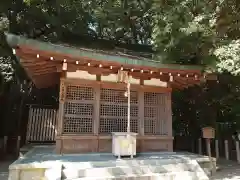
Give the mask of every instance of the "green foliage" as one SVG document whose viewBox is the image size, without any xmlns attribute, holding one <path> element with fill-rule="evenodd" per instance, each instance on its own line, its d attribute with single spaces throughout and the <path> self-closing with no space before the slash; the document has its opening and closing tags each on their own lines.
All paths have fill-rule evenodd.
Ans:
<svg viewBox="0 0 240 180">
<path fill-rule="evenodd" d="M 224 63 L 218 65 L 220 72 L 224 70 L 231 72 L 235 68 L 226 67 L 226 64 L 232 64 L 232 57 L 228 60 L 226 58 L 227 54 L 223 51 L 230 51 L 236 44 L 236 42 L 229 43 L 229 41 L 239 39 L 240 29 L 240 24 L 239 22 L 240 18 L 238 14 L 240 7 L 236 0 L 231 1 L 223 0 L 211 1 L 213 0 L 203 1 L 198 0 L 192 1 L 187 0 L 169 1 L 155 0 L 153 8 L 155 13 L 154 20 L 152 37 L 153 39 L 154 47 L 158 55 L 159 59 L 165 62 L 185 64 L 199 64 L 216 65 L 216 63 Z M 235 58 L 235 62 L 239 61 Z M 222 62 L 223 58 L 225 62 Z M 237 74 L 234 71 L 233 74 Z"/>
<path fill-rule="evenodd" d="M 238 13 L 240 10 L 240 6 L 237 0 L 230 1 L 226 0 L 191 1 L 187 0 L 169 1 L 159 0 L 155 0 L 153 8 L 155 13 L 154 18 L 152 37 L 158 60 L 169 63 L 190 64 L 204 64 L 213 66 L 216 72 L 221 73 L 219 83 L 215 84 L 208 82 L 200 87 L 196 87 L 190 88 L 175 95 L 174 112 L 175 128 L 178 133 L 183 132 L 183 134 L 198 134 L 199 136 L 201 126 L 210 125 L 217 128 L 216 122 L 227 122 L 234 125 L 236 129 L 239 125 L 238 120 L 240 110 L 238 105 L 239 97 L 240 48 L 239 44 L 240 40 L 240 17 Z M 234 77 L 225 73 L 229 73 L 237 77 Z"/>
<path fill-rule="evenodd" d="M 201 86 L 196 86 L 192 88 L 187 89 L 183 91 L 173 92 L 173 111 L 174 127 L 177 134 L 189 135 L 199 137 L 201 132 L 201 128 L 205 126 L 211 126 L 217 129 L 217 137 L 231 136 L 234 131 L 240 128 L 239 118 L 240 116 L 240 108 L 239 104 L 240 94 L 240 76 L 233 76 L 224 72 L 222 75 L 219 75 L 219 84 L 215 81 L 209 81 Z"/>
<path fill-rule="evenodd" d="M 109 1 L 95 0 L 91 1 L 87 0 L 60 0 L 56 1 L 42 0 L 24 0 L 22 4 L 24 11 L 20 11 L 17 15 L 19 17 L 18 22 L 18 32 L 20 32 L 34 38 L 40 38 L 48 40 L 58 40 L 67 33 L 71 33 L 73 35 L 88 35 L 99 38 L 113 40 L 117 42 L 140 44 L 151 44 L 151 28 L 152 14 L 151 9 L 152 5 L 152 1 L 147 0 L 141 1 L 136 0 L 132 1 L 126 0 L 117 0 Z M 24 27 L 32 27 L 27 29 Z"/>
<path fill-rule="evenodd" d="M 116 0 L 112 1 L 103 1 L 97 5 L 94 11 L 94 17 L 97 33 L 98 36 L 113 39 L 120 42 L 125 42 L 135 44 L 150 44 L 151 30 L 152 15 L 151 8 L 152 4 L 152 0 L 147 0 L 141 1 L 135 0 L 131 1 L 123 0 Z"/>
<path fill-rule="evenodd" d="M 212 23 L 214 17 L 211 11 L 211 5 L 209 5 L 207 1 L 190 1 L 186 0 L 170 1 L 166 1 L 156 0 L 155 3 L 154 9 L 156 13 L 154 17 L 154 27 L 152 36 L 154 42 L 154 46 L 162 61 L 167 62 L 177 63 L 184 64 L 204 64 L 211 59 L 210 49 L 212 48 L 214 41 L 215 34 Z"/>
<path fill-rule="evenodd" d="M 214 53 L 219 60 L 219 62 L 217 65 L 218 71 L 221 72 L 229 72 L 234 75 L 239 75 L 240 73 L 240 39 L 236 40 L 234 40 L 230 42 L 231 43 L 219 47 L 215 49 Z"/>
<path fill-rule="evenodd" d="M 5 40 L 5 36 L 4 36 L 3 32 L 0 31 L 0 94 L 2 94 L 5 88 L 5 83 L 7 83 L 11 82 L 14 78 L 14 71 L 12 61 L 13 59 L 10 52 L 10 47 L 9 49 Z"/>
</svg>

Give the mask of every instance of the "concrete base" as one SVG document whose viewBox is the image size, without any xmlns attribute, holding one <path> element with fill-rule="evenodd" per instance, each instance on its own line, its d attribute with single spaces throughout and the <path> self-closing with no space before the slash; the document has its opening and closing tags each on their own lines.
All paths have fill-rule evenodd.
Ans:
<svg viewBox="0 0 240 180">
<path fill-rule="evenodd" d="M 210 174 L 216 167 L 215 159 L 213 159 L 213 165 L 211 165 L 208 157 L 189 153 L 176 153 L 172 152 L 150 153 L 145 153 L 137 154 L 137 157 L 133 159 L 127 158 L 118 160 L 110 153 L 92 153 L 73 155 L 57 155 L 54 151 L 55 146 L 40 146 L 35 147 L 21 158 L 9 166 L 9 180 L 55 180 L 91 180 L 101 180 L 112 179 L 116 180 L 129 179 L 147 180 L 160 179 L 170 179 L 175 180 L 179 179 L 192 180 L 198 179 L 205 180 L 209 179 L 205 173 Z"/>
</svg>

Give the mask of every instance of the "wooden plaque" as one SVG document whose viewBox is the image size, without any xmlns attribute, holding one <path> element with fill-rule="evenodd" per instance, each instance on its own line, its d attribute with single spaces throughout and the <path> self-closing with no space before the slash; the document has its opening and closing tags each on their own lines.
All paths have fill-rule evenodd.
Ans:
<svg viewBox="0 0 240 180">
<path fill-rule="evenodd" d="M 211 127 L 206 127 L 202 128 L 202 130 L 203 138 L 207 139 L 211 139 L 215 138 L 215 129 Z"/>
</svg>

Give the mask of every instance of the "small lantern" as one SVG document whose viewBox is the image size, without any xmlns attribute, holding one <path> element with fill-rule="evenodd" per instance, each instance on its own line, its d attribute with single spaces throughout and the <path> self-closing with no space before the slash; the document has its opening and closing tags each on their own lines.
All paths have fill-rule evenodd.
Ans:
<svg viewBox="0 0 240 180">
<path fill-rule="evenodd" d="M 67 69 L 67 63 L 65 61 L 63 64 L 62 70 L 66 71 Z"/>
<path fill-rule="evenodd" d="M 202 128 L 202 130 L 203 138 L 207 139 L 211 139 L 215 138 L 215 129 L 211 127 L 206 127 Z"/>
</svg>

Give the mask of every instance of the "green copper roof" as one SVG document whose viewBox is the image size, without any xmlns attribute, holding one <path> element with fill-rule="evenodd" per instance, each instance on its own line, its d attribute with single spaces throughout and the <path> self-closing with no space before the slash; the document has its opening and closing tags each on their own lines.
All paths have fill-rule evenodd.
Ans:
<svg viewBox="0 0 240 180">
<path fill-rule="evenodd" d="M 99 52 L 94 50 L 78 49 L 77 47 L 73 47 L 64 45 L 53 44 L 48 42 L 44 42 L 36 40 L 30 39 L 12 34 L 6 33 L 6 38 L 9 45 L 14 48 L 14 47 L 21 46 L 26 46 L 43 51 L 52 51 L 50 52 L 65 54 L 74 57 L 88 57 L 88 58 L 97 60 L 102 61 L 109 61 L 116 62 L 122 64 L 145 66 L 157 68 L 167 68 L 179 70 L 202 70 L 205 68 L 202 66 L 189 66 L 173 64 L 164 64 L 158 61 L 150 59 L 145 58 L 131 57 L 112 52 Z"/>
</svg>

